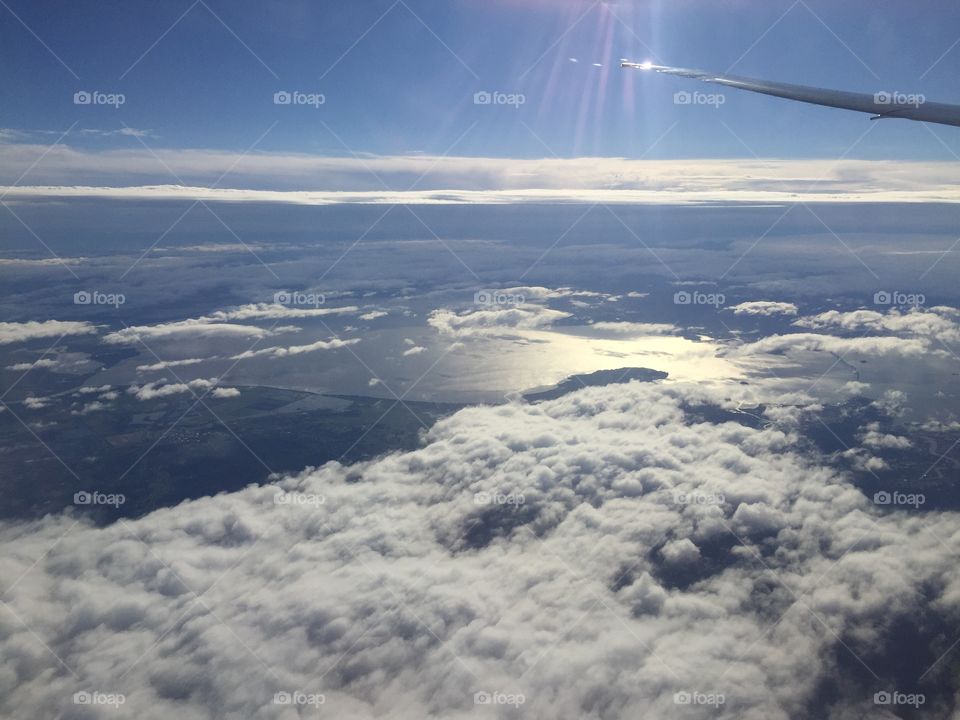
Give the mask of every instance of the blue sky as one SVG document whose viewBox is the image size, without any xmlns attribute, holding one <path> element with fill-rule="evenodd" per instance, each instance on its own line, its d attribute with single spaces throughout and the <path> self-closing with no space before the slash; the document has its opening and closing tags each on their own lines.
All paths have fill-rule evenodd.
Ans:
<svg viewBox="0 0 960 720">
<path fill-rule="evenodd" d="M 662 158 L 719 157 L 839 157 L 870 127 L 865 116 L 728 91 L 722 108 L 676 106 L 672 99 L 677 90 L 710 89 L 682 79 L 622 71 L 616 65 L 621 57 L 738 73 L 743 75 L 870 92 L 883 89 L 921 92 L 934 101 L 960 102 L 955 82 L 960 66 L 960 6 L 938 0 L 925 3 L 803 0 L 726 1 L 650 0 L 593 3 L 582 0 L 373 0 L 362 2 L 273 2 L 172 0 L 164 3 L 89 3 L 4 0 L 0 7 L 0 128 L 61 132 L 77 122 L 66 143 L 99 147 L 139 147 L 131 136 L 79 134 L 79 130 L 147 129 L 150 147 L 244 150 L 259 139 L 258 151 L 392 155 L 418 152 L 492 157 L 611 156 Z M 849 152 L 854 158 L 955 159 L 925 128 L 912 122 L 881 122 Z M 77 90 L 124 94 L 120 108 L 74 105 Z M 273 94 L 282 90 L 323 94 L 321 107 L 274 105 Z M 474 105 L 477 91 L 524 94 L 522 107 Z M 960 153 L 958 133 L 932 127 L 953 151 Z"/>
</svg>

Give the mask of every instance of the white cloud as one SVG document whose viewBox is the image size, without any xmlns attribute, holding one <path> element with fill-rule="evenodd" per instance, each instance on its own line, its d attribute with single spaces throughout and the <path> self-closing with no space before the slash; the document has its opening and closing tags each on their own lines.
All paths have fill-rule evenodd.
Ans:
<svg viewBox="0 0 960 720">
<path fill-rule="evenodd" d="M 321 340 L 308 344 L 283 347 L 284 346 L 274 346 L 254 351 L 249 350 L 234 356 L 230 359 L 239 360 L 260 357 L 269 357 L 274 358 L 301 355 L 307 353 L 326 350 L 343 348 L 360 342 L 359 339 L 342 340 L 338 338 L 327 340 Z"/>
<path fill-rule="evenodd" d="M 892 417 L 896 417 L 903 414 L 907 403 L 907 396 L 903 391 L 897 390 L 886 390 L 881 397 L 872 403 L 873 405 Z"/>
<path fill-rule="evenodd" d="M 14 371 L 24 371 L 36 368 L 52 369 L 58 366 L 58 361 L 51 358 L 41 358 L 33 362 L 24 362 L 6 366 L 6 369 Z"/>
<path fill-rule="evenodd" d="M 184 383 L 167 383 L 160 381 L 148 383 L 142 386 L 132 385 L 127 389 L 128 393 L 134 395 L 136 399 L 142 401 L 171 396 L 177 394 L 190 393 L 196 390 L 205 391 L 216 385 L 218 381 L 215 377 L 208 379 L 197 379 Z"/>
<path fill-rule="evenodd" d="M 956 312 L 953 308 L 937 307 L 926 309 L 914 309 L 903 311 L 895 308 L 885 312 L 863 309 L 844 312 L 833 310 L 795 320 L 793 326 L 816 330 L 860 333 L 859 337 L 844 337 L 831 334 L 803 332 L 766 336 L 757 341 L 741 345 L 727 352 L 732 357 L 763 353 L 787 353 L 798 350 L 831 352 L 839 356 L 854 355 L 898 356 L 906 358 L 917 358 L 923 356 L 950 357 L 949 344 L 960 341 L 960 325 L 956 320 Z"/>
<path fill-rule="evenodd" d="M 77 131 L 80 135 L 92 135 L 100 137 L 123 136 L 139 138 L 152 137 L 156 137 L 151 130 L 133 128 L 129 127 L 123 127 L 116 129 L 108 130 L 92 128 L 82 128 Z"/>
<path fill-rule="evenodd" d="M 112 386 L 108 384 L 100 386 L 83 386 L 77 389 L 76 392 L 78 394 L 93 394 L 106 392 L 110 390 Z"/>
<path fill-rule="evenodd" d="M 903 449 L 911 447 L 912 443 L 909 439 L 904 437 L 882 432 L 878 422 L 868 424 L 862 429 L 862 433 L 859 437 L 861 443 L 865 446 L 874 449 Z"/>
<path fill-rule="evenodd" d="M 42 338 L 55 338 L 65 335 L 70 336 L 96 333 L 96 327 L 87 322 L 49 320 L 47 321 L 10 322 L 0 322 L 0 344 L 7 344 Z"/>
<path fill-rule="evenodd" d="M 435 190 L 389 190 L 325 191 L 236 189 L 163 185 L 133 186 L 0 186 L 0 190 L 12 198 L 80 198 L 158 200 L 190 200 L 237 203 L 243 202 L 288 204 L 314 206 L 350 204 L 425 205 L 457 205 L 468 204 L 491 205 L 578 203 L 673 205 L 724 203 L 773 204 L 795 202 L 807 191 L 809 201 L 820 203 L 960 203 L 960 192 L 956 188 L 903 190 L 858 189 L 856 185 L 845 191 L 835 183 L 833 192 L 811 192 L 812 182 L 797 192 L 772 190 L 758 186 L 754 189 L 669 190 L 585 189 L 550 188 L 469 190 L 463 189 Z"/>
<path fill-rule="evenodd" d="M 32 362 L 21 362 L 6 366 L 7 370 L 23 372 L 36 369 L 45 369 L 56 373 L 79 374 L 93 369 L 97 364 L 87 353 L 79 352 L 66 352 L 62 348 L 57 350 L 53 356 L 43 356 Z"/>
<path fill-rule="evenodd" d="M 960 431 L 960 421 L 953 420 L 945 422 L 938 420 L 928 420 L 919 426 L 921 430 L 928 432 L 935 432 L 939 433 L 954 432 Z"/>
<path fill-rule="evenodd" d="M 76 258 L 64 257 L 58 257 L 56 258 L 28 259 L 26 258 L 0 258 L 0 266 L 12 266 L 21 268 L 62 266 L 65 265 L 77 265 L 85 262 L 88 258 L 80 257 Z"/>
<path fill-rule="evenodd" d="M 422 346 L 412 346 L 402 352 L 403 356 L 410 356 L 417 355 L 426 351 L 426 348 Z"/>
<path fill-rule="evenodd" d="M 52 398 L 35 396 L 29 396 L 23 400 L 24 406 L 30 409 L 41 409 L 49 406 L 52 402 Z"/>
<path fill-rule="evenodd" d="M 649 160 L 603 157 L 525 159 L 415 155 L 403 156 L 328 157 L 304 154 L 250 153 L 242 156 L 214 150 L 136 149 L 89 151 L 62 145 L 0 144 L 0 181 L 9 197 L 82 195 L 86 196 L 290 202 L 312 204 L 343 202 L 408 202 L 412 203 L 566 201 L 686 203 L 728 201 L 793 203 L 806 196 L 819 202 L 916 201 L 957 202 L 960 198 L 955 182 L 957 163 L 847 160 L 715 159 Z M 33 187 L 11 187 L 21 173 L 32 167 L 44 153 L 47 160 L 32 171 Z M 235 189 L 209 189 L 225 171 Z M 182 181 L 183 186 L 161 185 L 170 181 L 169 167 Z M 403 192 L 415 179 L 422 190 Z M 399 191 L 383 191 L 380 181 Z M 315 188 L 309 192 L 289 190 L 304 187 Z"/>
<path fill-rule="evenodd" d="M 136 368 L 137 372 L 146 372 L 161 371 L 173 367 L 178 367 L 198 364 L 204 361 L 204 358 L 189 358 L 179 360 L 161 361 L 151 364 L 138 365 Z"/>
<path fill-rule="evenodd" d="M 855 469 L 866 473 L 875 473 L 883 470 L 887 470 L 889 466 L 882 458 L 875 456 L 863 448 L 850 448 L 842 453 L 843 457 L 850 462 Z"/>
<path fill-rule="evenodd" d="M 273 303 L 258 303 L 245 305 L 229 310 L 214 312 L 208 317 L 202 319 L 211 322 L 225 322 L 261 319 L 306 318 L 355 313 L 359 309 L 354 306 L 330 307 L 304 307 L 296 306 L 292 307 Z"/>
<path fill-rule="evenodd" d="M 682 539 L 671 541 L 665 544 L 661 550 L 661 554 L 668 563 L 679 564 L 683 564 L 692 563 L 700 560 L 700 552 L 698 547 L 688 538 L 682 538 Z"/>
<path fill-rule="evenodd" d="M 261 338 L 270 335 L 270 331 L 256 326 L 227 323 L 217 323 L 205 318 L 199 318 L 154 325 L 132 326 L 108 334 L 103 337 L 103 342 L 111 344 L 137 344 L 159 339 L 194 337 L 216 337 Z"/>
<path fill-rule="evenodd" d="M 556 720 L 629 717 L 640 708 L 652 717 L 675 717 L 674 692 L 723 692 L 727 701 L 709 717 L 782 720 L 816 711 L 874 717 L 873 692 L 851 651 L 882 674 L 881 658 L 900 654 L 900 620 L 921 615 L 937 628 L 960 610 L 960 570 L 948 548 L 960 537 L 955 513 L 882 513 L 837 473 L 806 454 L 801 439 L 775 429 L 701 421 L 684 413 L 683 405 L 706 392 L 701 386 L 632 384 L 586 389 L 543 404 L 467 408 L 436 423 L 422 448 L 349 467 L 333 463 L 266 486 L 194 501 L 100 529 L 67 515 L 0 525 L 0 577 L 24 577 L 3 597 L 10 610 L 0 640 L 8 664 L 0 711 L 9 716 L 53 717 L 79 689 L 125 692 L 124 714 L 146 720 L 287 717 L 272 702 L 277 690 L 325 694 L 324 715 L 357 718 L 473 717 L 473 693 L 481 690 L 524 693 L 522 714 Z M 721 504 L 678 503 L 675 492 L 725 498 Z M 476 494 L 524 499 L 521 504 L 476 503 Z M 699 573 L 691 584 L 670 580 L 678 568 Z M 693 561 L 706 546 L 715 550 L 710 564 Z M 946 635 L 931 647 L 935 658 L 954 638 Z M 950 684 L 950 665 L 932 673 Z M 822 694 L 826 681 L 837 696 Z"/>
<path fill-rule="evenodd" d="M 457 336 L 488 333 L 510 328 L 525 329 L 533 329 L 549 326 L 558 320 L 570 317 L 570 313 L 546 308 L 538 305 L 527 304 L 519 306 L 470 311 L 459 314 L 447 309 L 434 310 L 429 316 L 428 323 L 443 334 Z"/>
<path fill-rule="evenodd" d="M 755 342 L 747 343 L 730 350 L 727 355 L 734 357 L 765 353 L 778 353 L 798 350 L 832 352 L 843 356 L 848 353 L 870 355 L 897 355 L 905 357 L 919 357 L 928 353 L 928 344 L 921 339 L 890 336 L 872 336 L 852 338 L 844 338 L 826 334 L 806 333 L 781 334 L 765 337 Z"/>
<path fill-rule="evenodd" d="M 105 335 L 102 341 L 113 344 L 132 344 L 153 339 L 167 339 L 177 337 L 235 337 L 260 338 L 300 329 L 294 326 L 281 326 L 270 330 L 251 325 L 238 324 L 238 321 L 320 317 L 357 312 L 358 308 L 353 306 L 324 308 L 306 307 L 288 307 L 283 305 L 267 303 L 242 305 L 234 309 L 216 311 L 208 315 L 175 322 L 130 327 Z M 144 368 L 157 368 L 153 365 Z"/>
<path fill-rule="evenodd" d="M 796 315 L 798 311 L 796 304 L 785 302 L 763 301 L 751 301 L 732 306 L 728 309 L 739 315 L 757 315 L 762 316 L 785 315 Z"/>
<path fill-rule="evenodd" d="M 240 389 L 235 388 L 218 387 L 212 390 L 211 395 L 212 397 L 220 399 L 238 397 L 241 395 Z"/>
<path fill-rule="evenodd" d="M 867 331 L 906 335 L 933 339 L 939 337 L 949 342 L 960 340 L 960 327 L 956 320 L 956 311 L 952 308 L 935 307 L 927 309 L 916 308 L 904 311 L 894 308 L 885 313 L 872 310 L 859 310 L 844 312 L 833 310 L 809 317 L 802 318 L 794 322 L 796 326 L 814 329 L 839 329 L 855 332 Z"/>
<path fill-rule="evenodd" d="M 109 408 L 109 404 L 96 400 L 85 404 L 80 411 L 72 411 L 71 414 L 76 415 L 86 415 L 90 413 L 104 410 Z"/>
</svg>

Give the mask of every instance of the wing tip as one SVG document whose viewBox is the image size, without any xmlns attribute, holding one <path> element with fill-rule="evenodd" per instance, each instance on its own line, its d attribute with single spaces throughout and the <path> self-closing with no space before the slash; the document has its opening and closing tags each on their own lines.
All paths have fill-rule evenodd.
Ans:
<svg viewBox="0 0 960 720">
<path fill-rule="evenodd" d="M 622 68 L 646 70 L 656 69 L 660 66 L 655 66 L 652 62 L 648 61 L 641 63 L 632 62 L 624 59 L 625 60 L 621 60 L 620 67 Z"/>
</svg>

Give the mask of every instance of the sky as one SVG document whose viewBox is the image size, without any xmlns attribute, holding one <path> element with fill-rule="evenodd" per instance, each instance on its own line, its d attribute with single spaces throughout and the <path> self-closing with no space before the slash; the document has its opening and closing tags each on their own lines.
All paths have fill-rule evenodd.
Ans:
<svg viewBox="0 0 960 720">
<path fill-rule="evenodd" d="M 960 68 L 960 6 L 938 0 L 923 3 L 803 0 L 701 2 L 696 0 L 593 2 L 582 0 L 379 0 L 335 3 L 178 0 L 162 3 L 89 3 L 4 0 L 0 5 L 0 126 L 5 141 L 51 143 L 67 130 L 64 145 L 100 150 L 196 149 L 347 156 L 445 155 L 501 158 L 602 157 L 651 158 L 835 158 L 953 160 L 960 147 L 956 132 L 902 122 L 872 123 L 863 115 L 726 91 L 721 105 L 675 105 L 675 92 L 712 89 L 685 79 L 619 70 L 621 57 L 847 90 L 921 92 L 930 100 L 957 102 L 955 79 Z M 74 104 L 75 92 L 123 94 L 121 105 Z M 297 91 L 314 103 L 275 105 L 274 93 Z M 506 104 L 476 105 L 474 95 L 503 92 Z"/>
<path fill-rule="evenodd" d="M 960 493 L 960 287 L 957 283 L 960 147 L 958 129 L 891 120 L 726 90 L 711 103 L 676 103 L 676 93 L 714 90 L 686 79 L 619 69 L 620 57 L 862 92 L 911 92 L 959 103 L 960 5 L 849 0 L 430 0 L 78 2 L 0 0 L 0 473 L 5 499 L 0 534 L 0 717 L 287 720 L 303 717 L 582 720 L 672 717 L 753 720 L 955 717 L 960 706 Z M 535 391 L 578 383 L 584 387 L 541 401 Z"/>
</svg>

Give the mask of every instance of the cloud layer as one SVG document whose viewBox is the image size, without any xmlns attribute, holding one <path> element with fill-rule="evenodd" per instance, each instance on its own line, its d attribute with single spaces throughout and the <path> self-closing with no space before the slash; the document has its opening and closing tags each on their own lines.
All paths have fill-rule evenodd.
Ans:
<svg viewBox="0 0 960 720">
<path fill-rule="evenodd" d="M 3 597 L 11 611 L 0 617 L 0 641 L 4 650 L 0 707 L 8 715 L 91 717 L 70 704 L 75 691 L 125 694 L 124 714 L 142 718 L 294 718 L 313 709 L 274 705 L 276 692 L 324 695 L 323 713 L 341 717 L 476 717 L 475 692 L 524 695 L 523 717 L 602 718 L 675 716 L 774 719 L 805 716 L 812 703 L 831 718 L 879 717 L 872 693 L 895 688 L 885 659 L 896 647 L 895 628 L 914 617 L 955 617 L 960 607 L 960 570 L 945 551 L 960 535 L 952 514 L 881 513 L 842 477 L 805 454 L 796 435 L 686 416 L 684 405 L 711 401 L 702 387 L 631 384 L 586 389 L 551 402 L 468 408 L 434 425 L 421 449 L 350 467 L 333 463 L 268 486 L 207 498 L 97 530 L 66 516 L 2 527 L 1 575 L 14 584 Z M 685 692 L 723 694 L 723 705 L 676 707 L 673 696 Z M 949 685 L 949 658 L 927 675 Z M 930 665 L 952 640 L 943 636 L 932 643 Z M 837 678 L 835 699 L 823 701 L 823 682 Z M 944 701 L 932 695 L 925 711 Z"/>
<path fill-rule="evenodd" d="M 736 201 L 753 202 L 796 202 L 800 196 L 819 201 L 896 201 L 955 202 L 960 200 L 956 184 L 957 163 L 848 160 L 719 159 L 639 160 L 612 157 L 540 158 L 533 159 L 422 155 L 396 156 L 334 157 L 300 154 L 252 153 L 241 156 L 214 150 L 126 150 L 92 151 L 60 145 L 54 147 L 25 143 L 0 144 L 0 187 L 9 198 L 33 196 L 64 196 L 288 202 L 301 204 L 360 203 L 469 203 L 578 201 L 679 203 Z M 30 186 L 13 187 L 23 172 L 30 168 Z M 46 161 L 33 167 L 41 156 Z"/>
</svg>

